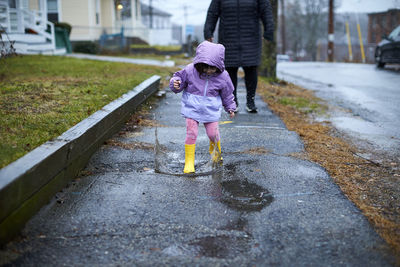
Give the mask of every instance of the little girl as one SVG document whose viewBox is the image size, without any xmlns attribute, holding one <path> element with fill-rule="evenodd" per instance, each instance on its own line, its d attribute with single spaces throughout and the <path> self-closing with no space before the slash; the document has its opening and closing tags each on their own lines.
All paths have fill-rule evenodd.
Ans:
<svg viewBox="0 0 400 267">
<path fill-rule="evenodd" d="M 218 128 L 218 121 L 221 115 L 222 105 L 229 114 L 232 119 L 235 115 L 234 111 L 236 108 L 233 93 L 234 88 L 229 75 L 225 68 L 224 62 L 225 48 L 223 45 L 214 43 L 207 41 L 203 41 L 197 48 L 195 57 L 192 63 L 188 65 L 182 70 L 175 73 L 170 81 L 170 87 L 173 92 L 178 93 L 183 91 L 182 100 L 181 113 L 186 119 L 185 161 L 184 173 L 194 173 L 195 151 L 195 145 L 198 133 L 198 126 L 200 122 L 204 124 L 208 136 L 210 140 L 210 155 L 215 150 L 212 161 L 217 162 L 221 160 L 221 155 L 220 136 Z"/>
</svg>

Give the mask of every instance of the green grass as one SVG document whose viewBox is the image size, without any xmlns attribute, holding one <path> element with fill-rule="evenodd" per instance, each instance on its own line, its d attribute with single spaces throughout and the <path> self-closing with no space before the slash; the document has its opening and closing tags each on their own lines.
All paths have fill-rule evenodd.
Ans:
<svg viewBox="0 0 400 267">
<path fill-rule="evenodd" d="M 131 44 L 130 47 L 131 48 L 143 49 L 144 48 L 153 48 L 158 50 L 159 51 L 179 51 L 181 50 L 181 46 L 179 45 L 174 45 L 164 46 L 158 45 L 152 46 L 144 44 Z"/>
<path fill-rule="evenodd" d="M 14 161 L 40 145 L 56 137 L 101 108 L 130 90 L 146 79 L 156 74 L 162 76 L 170 75 L 173 70 L 159 67 L 109 62 L 95 61 L 53 56 L 17 56 L 0 60 L 0 168 Z"/>
<path fill-rule="evenodd" d="M 285 105 L 294 107 L 306 113 L 315 112 L 319 110 L 321 106 L 321 105 L 310 100 L 302 97 L 283 97 L 279 99 L 279 103 Z"/>
</svg>

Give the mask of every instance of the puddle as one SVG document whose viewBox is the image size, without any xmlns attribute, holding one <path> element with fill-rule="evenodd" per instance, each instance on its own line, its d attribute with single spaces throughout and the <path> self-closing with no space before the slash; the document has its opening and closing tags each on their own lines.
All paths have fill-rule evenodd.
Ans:
<svg viewBox="0 0 400 267">
<path fill-rule="evenodd" d="M 201 238 L 196 239 L 190 243 L 191 249 L 195 251 L 197 256 L 201 257 L 222 258 L 234 258 L 239 255 L 244 254 L 250 250 L 249 237 L 237 237 L 225 235 L 219 236 L 208 236 Z"/>
<path fill-rule="evenodd" d="M 221 182 L 222 190 L 221 202 L 225 204 L 230 208 L 240 211 L 261 211 L 265 207 L 271 203 L 274 199 L 271 193 L 266 189 L 254 183 L 250 183 L 247 179 L 243 180 L 230 180 Z"/>
<path fill-rule="evenodd" d="M 170 256 L 181 256 L 199 257 L 220 258 L 220 259 L 227 258 L 234 258 L 241 254 L 247 253 L 252 249 L 250 244 L 251 238 L 248 236 L 239 236 L 220 235 L 218 236 L 207 236 L 195 239 L 186 244 L 179 245 L 175 244 L 168 247 L 162 250 L 162 253 L 166 254 Z"/>
<path fill-rule="evenodd" d="M 272 193 L 267 189 L 255 183 L 249 182 L 247 178 L 249 171 L 247 167 L 256 162 L 253 160 L 248 160 L 246 161 L 234 162 L 223 166 L 223 171 L 216 173 L 213 178 L 220 181 L 221 190 L 219 200 L 230 208 L 238 211 L 249 212 L 260 211 L 274 200 Z"/>
<path fill-rule="evenodd" d="M 230 230 L 239 231 L 246 231 L 247 225 L 248 225 L 248 221 L 247 219 L 242 217 L 242 213 L 241 216 L 235 220 L 233 221 L 228 221 L 230 222 L 226 225 L 218 229 L 225 230 L 227 230 L 232 231 Z"/>
<path fill-rule="evenodd" d="M 195 253 L 195 251 L 191 250 L 187 247 L 182 245 L 172 245 L 162 250 L 162 253 L 175 257 L 180 256 L 188 256 L 192 257 L 196 256 Z"/>
</svg>

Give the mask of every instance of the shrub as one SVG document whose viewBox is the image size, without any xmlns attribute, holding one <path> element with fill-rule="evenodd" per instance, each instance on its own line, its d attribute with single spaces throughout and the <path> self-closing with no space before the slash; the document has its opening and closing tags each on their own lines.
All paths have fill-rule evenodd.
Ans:
<svg viewBox="0 0 400 267">
<path fill-rule="evenodd" d="M 73 27 L 69 24 L 65 22 L 58 22 L 53 25 L 56 27 L 58 27 L 63 28 L 67 30 L 68 36 L 70 35 L 72 28 Z"/>
<path fill-rule="evenodd" d="M 81 41 L 83 42 L 78 42 L 73 45 L 73 50 L 74 52 L 92 54 L 97 54 L 99 50 L 98 47 L 98 46 L 95 42 L 89 41 Z"/>
</svg>

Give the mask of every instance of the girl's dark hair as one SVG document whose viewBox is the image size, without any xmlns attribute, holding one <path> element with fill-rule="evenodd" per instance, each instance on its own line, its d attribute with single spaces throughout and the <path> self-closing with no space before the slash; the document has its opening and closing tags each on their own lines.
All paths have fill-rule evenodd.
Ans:
<svg viewBox="0 0 400 267">
<path fill-rule="evenodd" d="M 205 63 L 196 63 L 194 66 L 199 73 L 200 74 L 206 73 L 205 72 L 205 70 L 209 65 Z M 216 69 L 217 67 L 216 73 L 221 73 L 221 71 L 217 66 Z"/>
</svg>

